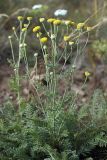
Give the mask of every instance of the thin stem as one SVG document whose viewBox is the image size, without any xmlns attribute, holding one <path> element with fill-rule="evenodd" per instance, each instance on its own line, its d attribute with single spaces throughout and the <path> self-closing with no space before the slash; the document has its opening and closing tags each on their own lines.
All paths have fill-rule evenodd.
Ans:
<svg viewBox="0 0 107 160">
<path fill-rule="evenodd" d="M 14 66 L 15 68 L 15 60 L 13 48 L 12 42 L 11 38 L 9 38 L 10 46 L 11 46 L 12 56 Z"/>
<path fill-rule="evenodd" d="M 19 55 L 17 65 L 17 73 L 16 71 L 17 75 L 17 79 L 18 89 L 18 99 L 19 109 L 20 107 L 20 78 L 19 73 L 20 63 L 22 50 L 20 46 L 22 38 L 22 21 L 20 21 L 20 32 L 19 45 Z"/>
</svg>

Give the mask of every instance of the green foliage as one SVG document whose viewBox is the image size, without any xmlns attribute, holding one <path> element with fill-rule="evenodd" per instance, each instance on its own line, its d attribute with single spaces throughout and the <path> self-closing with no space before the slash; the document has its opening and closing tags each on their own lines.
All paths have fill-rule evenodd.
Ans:
<svg viewBox="0 0 107 160">
<path fill-rule="evenodd" d="M 101 55 L 101 56 L 105 55 L 103 56 L 107 55 L 107 40 L 97 40 L 93 42 L 92 47 L 94 49 L 95 55 L 96 53 Z"/>
<path fill-rule="evenodd" d="M 44 34 L 42 37 L 37 37 L 40 42 L 41 49 L 43 54 L 44 63 L 46 72 L 42 80 L 46 81 L 46 86 L 41 85 L 37 79 L 38 75 L 38 62 L 38 53 L 34 54 L 35 59 L 35 63 L 32 75 L 29 69 L 29 65 L 27 60 L 26 43 L 27 28 L 22 29 L 23 24 L 22 17 L 19 18 L 20 28 L 19 39 L 16 32 L 14 33 L 18 40 L 18 44 L 19 52 L 17 61 L 15 61 L 13 49 L 12 44 L 12 36 L 8 36 L 11 45 L 13 61 L 13 66 L 15 77 L 11 79 L 11 86 L 12 90 L 16 93 L 16 100 L 17 108 L 16 110 L 14 105 L 8 100 L 0 110 L 0 155 L 1 159 L 26 160 L 24 159 L 34 160 L 32 159 L 41 160 L 79 160 L 81 156 L 84 156 L 91 152 L 96 146 L 105 147 L 107 144 L 106 138 L 107 114 L 107 105 L 105 100 L 101 91 L 97 90 L 94 94 L 90 102 L 82 106 L 78 109 L 76 102 L 78 97 L 78 92 L 76 95 L 72 92 L 70 88 L 64 88 L 64 92 L 60 94 L 60 88 L 59 84 L 60 80 L 64 80 L 64 82 L 70 82 L 72 76 L 73 79 L 74 67 L 75 63 L 72 63 L 69 67 L 64 74 L 62 71 L 66 64 L 67 59 L 69 58 L 72 53 L 72 45 L 70 45 L 71 51 L 69 55 L 68 54 L 67 48 L 70 41 L 69 36 L 65 36 L 64 31 L 61 37 L 68 37 L 69 41 L 65 40 L 64 44 L 65 44 L 63 52 L 60 58 L 58 55 L 59 51 L 57 46 L 59 45 L 58 40 L 58 28 L 61 29 L 60 26 L 62 22 L 61 20 L 54 20 L 54 24 L 50 24 L 52 25 L 48 33 L 44 26 L 44 29 L 48 35 L 48 39 Z M 30 99 L 26 102 L 23 97 L 21 91 L 21 81 L 24 77 L 28 80 L 28 86 L 29 90 L 27 94 Z M 22 60 L 24 60 L 26 73 L 25 77 L 21 76 L 20 74 L 20 64 Z M 63 55 L 64 59 L 64 63 L 59 73 L 57 68 L 59 63 L 58 62 Z M 77 46 L 77 55 L 75 55 L 75 62 L 76 60 L 80 53 L 79 49 Z M 77 34 L 73 36 L 79 37 L 77 35 L 80 31 L 73 27 Z M 65 32 L 69 33 L 69 25 L 67 25 Z M 33 91 L 33 98 L 30 94 L 30 87 Z M 86 74 L 85 79 L 84 85 L 88 76 Z M 78 45 L 79 39 L 75 43 Z M 44 39 L 47 41 L 40 41 Z M 29 20 L 28 27 L 30 24 Z M 81 32 L 83 30 L 81 27 Z M 83 47 L 83 50 L 86 45 Z"/>
<path fill-rule="evenodd" d="M 62 104 L 62 99 L 56 100 L 54 109 L 51 108 L 49 102 L 45 104 L 44 108 L 45 112 L 43 112 L 42 108 L 38 108 L 38 104 L 33 104 L 23 103 L 20 110 L 16 111 L 12 104 L 8 102 L 5 106 L 1 108 L 0 115 L 0 156 L 2 160 L 7 159 L 23 160 L 27 159 L 32 160 L 34 159 L 39 160 L 43 159 L 56 160 L 79 160 L 79 155 L 85 155 L 91 151 L 94 147 L 98 145 L 102 147 L 107 145 L 107 133 L 106 135 L 107 127 L 107 105 L 101 91 L 97 90 L 93 96 L 92 101 L 88 104 L 81 107 L 81 109 L 77 110 L 77 106 L 72 104 L 67 101 L 66 97 Z M 67 109 L 65 112 L 64 106 L 65 108 L 65 103 L 66 102 Z"/>
</svg>

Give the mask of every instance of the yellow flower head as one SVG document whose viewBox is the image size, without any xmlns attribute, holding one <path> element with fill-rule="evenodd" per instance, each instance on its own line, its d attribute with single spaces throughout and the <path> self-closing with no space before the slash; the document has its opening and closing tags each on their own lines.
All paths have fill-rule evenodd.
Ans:
<svg viewBox="0 0 107 160">
<path fill-rule="evenodd" d="M 22 27 L 22 32 L 28 31 L 27 30 L 27 28 L 25 26 L 23 29 Z"/>
<path fill-rule="evenodd" d="M 75 43 L 73 41 L 69 41 L 69 45 L 71 46 Z"/>
<path fill-rule="evenodd" d="M 78 31 L 79 30 L 83 28 L 85 25 L 85 23 L 78 23 L 77 26 Z"/>
<path fill-rule="evenodd" d="M 45 18 L 40 18 L 39 20 L 41 23 L 45 21 Z"/>
<path fill-rule="evenodd" d="M 65 42 L 69 41 L 70 37 L 71 36 L 64 36 L 64 40 Z"/>
<path fill-rule="evenodd" d="M 86 29 L 87 31 L 91 31 L 92 29 L 92 27 L 87 27 Z"/>
<path fill-rule="evenodd" d="M 53 23 L 55 25 L 59 25 L 63 22 L 60 20 L 54 20 Z"/>
<path fill-rule="evenodd" d="M 66 25 L 70 25 L 71 23 L 71 21 L 70 20 L 66 20 L 65 23 Z"/>
<path fill-rule="evenodd" d="M 72 21 L 71 20 L 71 25 L 74 26 L 76 25 L 76 23 Z"/>
<path fill-rule="evenodd" d="M 27 20 L 30 21 L 34 18 L 31 17 L 27 17 Z"/>
<path fill-rule="evenodd" d="M 38 32 L 36 36 L 37 36 L 37 38 L 41 37 L 42 33 L 40 32 Z"/>
<path fill-rule="evenodd" d="M 86 73 L 84 73 L 86 77 L 89 77 L 91 73 L 87 71 L 84 72 Z"/>
<path fill-rule="evenodd" d="M 56 20 L 54 18 L 50 18 L 46 21 L 49 23 L 52 23 Z"/>
<path fill-rule="evenodd" d="M 42 43 L 46 43 L 48 40 L 48 38 L 46 37 L 44 37 L 40 39 L 41 44 Z"/>
<path fill-rule="evenodd" d="M 28 24 L 24 24 L 24 27 L 27 28 L 28 26 Z"/>
<path fill-rule="evenodd" d="M 20 21 L 21 21 L 25 18 L 23 16 L 19 16 L 16 18 Z"/>
<path fill-rule="evenodd" d="M 39 31 L 41 28 L 40 26 L 37 26 L 33 28 L 33 31 L 34 33 Z"/>
</svg>

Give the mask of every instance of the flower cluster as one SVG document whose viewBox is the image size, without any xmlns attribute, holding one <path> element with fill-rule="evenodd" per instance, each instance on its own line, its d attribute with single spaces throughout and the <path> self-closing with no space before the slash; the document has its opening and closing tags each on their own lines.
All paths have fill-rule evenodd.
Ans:
<svg viewBox="0 0 107 160">
<path fill-rule="evenodd" d="M 78 31 L 79 30 L 84 28 L 85 24 L 86 23 L 78 23 L 77 26 Z"/>
<path fill-rule="evenodd" d="M 63 37 L 64 42 L 68 43 L 71 47 L 74 43 L 74 41 L 69 33 L 71 27 L 72 28 L 73 26 L 73 29 L 78 31 L 80 30 L 84 30 L 84 29 L 88 32 L 92 30 L 92 27 L 88 26 L 84 23 L 80 23 L 76 24 L 74 21 L 70 20 L 62 20 L 54 18 L 50 18 L 46 20 L 43 16 L 42 18 L 39 18 L 39 22 L 43 24 L 44 26 L 43 22 L 44 24 L 44 21 L 54 26 L 64 25 L 67 26 L 68 32 L 67 30 L 67 35 L 66 33 Z M 56 33 L 51 33 L 51 35 L 48 31 L 47 33 L 48 37 L 44 36 L 42 36 L 41 28 L 42 27 L 38 25 L 36 26 L 31 30 L 35 33 L 36 33 L 37 38 L 39 39 L 41 44 L 42 44 L 46 43 L 49 39 L 50 38 L 52 40 L 56 39 Z M 22 32 L 26 32 L 28 28 L 30 22 L 33 18 L 29 16 L 30 17 L 25 18 L 27 19 L 29 23 L 27 24 L 23 24 Z M 20 22 L 24 20 L 24 17 L 22 16 L 18 16 L 17 18 Z M 15 30 L 15 27 L 13 27 L 13 30 Z M 62 14 L 62 10 L 61 9 L 61 14 Z M 36 6 L 39 7 L 41 6 Z M 59 12 L 60 12 L 60 11 L 56 11 Z"/>
<path fill-rule="evenodd" d="M 20 21 L 21 21 L 25 18 L 23 16 L 19 16 L 16 18 Z"/>
<path fill-rule="evenodd" d="M 46 21 L 49 23 L 52 23 L 56 20 L 54 18 L 50 18 Z"/>
<path fill-rule="evenodd" d="M 68 12 L 67 10 L 63 9 L 59 9 L 55 11 L 54 14 L 56 16 L 66 16 Z"/>
<path fill-rule="evenodd" d="M 71 47 L 74 43 L 74 41 L 69 33 L 69 30 L 71 33 L 72 29 L 79 31 L 80 30 L 84 30 L 84 29 L 88 32 L 92 30 L 92 27 L 86 26 L 86 24 L 84 23 L 80 23 L 76 24 L 74 21 L 70 20 L 62 20 L 54 18 L 50 18 L 46 20 L 43 16 L 42 18 L 39 18 L 39 22 L 43 24 L 44 27 L 44 21 L 48 23 L 52 26 L 63 26 L 63 25 L 67 26 L 68 32 L 67 30 L 67 35 L 66 33 L 63 37 L 64 42 L 68 43 Z M 39 37 L 40 43 L 44 44 L 45 43 L 50 39 L 52 40 L 56 39 L 56 33 L 51 33 L 47 32 L 47 34 L 49 38 L 45 37 L 47 36 L 42 36 L 41 28 L 40 26 L 36 26 L 33 28 L 33 32 L 38 34 L 36 34 L 37 36 L 38 39 Z M 45 30 L 46 32 L 46 28 L 44 28 Z"/>
<path fill-rule="evenodd" d="M 40 31 L 41 27 L 39 26 L 35 26 L 33 29 L 33 31 L 34 33 Z"/>
<path fill-rule="evenodd" d="M 64 36 L 64 41 L 66 42 L 70 40 L 70 36 Z"/>
<path fill-rule="evenodd" d="M 40 42 L 44 44 L 45 43 L 49 40 L 48 39 L 47 37 L 42 37 L 41 39 L 40 37 Z"/>
<path fill-rule="evenodd" d="M 23 16 L 19 16 L 16 18 L 20 21 L 23 21 L 24 19 L 24 17 Z M 30 21 L 34 18 L 30 17 L 25 18 L 29 21 Z"/>
<path fill-rule="evenodd" d="M 92 74 L 90 72 L 86 71 L 85 71 L 84 75 L 85 73 L 85 77 L 88 77 Z"/>
<path fill-rule="evenodd" d="M 36 4 L 32 6 L 32 8 L 33 10 L 42 8 L 44 6 L 41 4 Z"/>
<path fill-rule="evenodd" d="M 63 22 L 60 20 L 54 20 L 53 24 L 55 25 L 59 25 Z"/>
</svg>

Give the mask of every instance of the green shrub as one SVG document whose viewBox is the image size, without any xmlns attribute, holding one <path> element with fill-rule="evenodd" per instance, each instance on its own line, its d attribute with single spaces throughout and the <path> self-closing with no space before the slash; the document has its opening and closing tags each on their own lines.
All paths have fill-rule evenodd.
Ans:
<svg viewBox="0 0 107 160">
<path fill-rule="evenodd" d="M 18 159 L 22 160 L 29 159 L 34 159 L 39 160 L 47 158 L 54 160 L 78 160 L 80 155 L 85 155 L 91 151 L 94 147 L 98 145 L 102 147 L 107 145 L 107 136 L 106 132 L 107 128 L 107 104 L 103 97 L 102 92 L 98 90 L 93 96 L 92 101 L 88 104 L 81 107 L 81 109 L 77 110 L 77 106 L 72 105 L 72 102 L 66 104 L 68 107 L 67 111 L 64 110 L 65 103 L 62 104 L 62 100 L 56 101 L 54 110 L 52 110 L 49 107 L 50 104 L 45 104 L 45 113 L 43 113 L 42 109 L 38 108 L 37 104 L 30 104 L 22 105 L 22 110 L 16 111 L 12 105 L 8 103 L 1 109 L 0 116 L 1 117 L 0 122 L 0 150 L 1 156 L 0 154 L 1 159 Z M 42 113 L 40 114 L 37 113 Z"/>
<path fill-rule="evenodd" d="M 47 83 L 46 87 L 40 84 L 37 79 L 32 79 L 27 58 L 27 54 L 26 49 L 27 49 L 26 38 L 27 33 L 32 17 L 27 17 L 28 23 L 22 27 L 24 18 L 21 16 L 17 16 L 20 24 L 20 33 L 17 33 L 17 29 L 13 28 L 14 34 L 17 40 L 18 44 L 19 52 L 17 61 L 14 57 L 14 50 L 12 46 L 13 35 L 8 37 L 9 39 L 12 51 L 12 58 L 13 58 L 10 62 L 14 70 L 14 76 L 11 81 L 11 85 L 14 92 L 15 91 L 17 99 L 16 98 L 17 109 L 15 109 L 15 105 L 9 100 L 2 107 L 0 111 L 0 156 L 2 160 L 8 159 L 17 160 L 23 160 L 27 159 L 32 160 L 34 159 L 39 160 L 79 160 L 80 156 L 84 156 L 88 154 L 91 150 L 97 146 L 106 146 L 107 143 L 106 138 L 106 129 L 107 105 L 101 91 L 96 91 L 91 101 L 79 109 L 76 103 L 78 97 L 78 93 L 74 94 L 71 88 L 64 89 L 64 93 L 59 94 L 59 81 L 62 79 L 71 83 L 70 87 L 72 87 L 73 82 L 73 78 L 74 72 L 76 68 L 76 62 L 78 57 L 84 49 L 86 45 L 81 49 L 79 45 L 80 36 L 84 33 L 84 23 L 79 23 L 76 27 L 74 22 L 70 21 L 64 21 L 53 19 L 48 19 L 48 23 L 45 18 L 40 19 L 41 24 L 46 32 L 46 35 L 44 35 L 44 31 L 41 35 L 41 26 L 34 26 L 33 31 L 37 36 L 37 38 L 40 43 L 41 48 L 43 55 L 44 66 L 46 71 L 44 79 Z M 25 77 L 32 86 L 35 91 L 35 96 L 28 101 L 22 97 L 21 92 L 21 80 Z M 63 69 L 66 65 L 67 61 L 72 54 L 72 48 L 73 44 L 77 46 L 77 51 L 74 59 L 64 73 Z M 38 77 L 38 53 L 35 53 L 34 56 L 35 60 L 35 64 L 33 72 L 36 78 Z M 22 59 L 25 64 L 25 69 L 26 73 L 24 76 L 20 76 L 19 72 L 20 68 L 20 63 Z M 64 49 L 62 46 L 62 53 L 60 56 L 58 46 L 61 41 L 63 37 L 63 41 Z M 61 69 L 58 73 L 59 66 L 59 62 L 62 58 L 64 59 L 64 63 Z M 84 87 L 85 83 L 90 75 L 90 72 L 85 72 L 85 80 L 82 87 Z M 44 20 L 50 27 L 49 33 L 47 32 L 47 28 L 45 28 Z M 61 37 L 59 37 L 59 30 L 62 31 Z M 70 48 L 70 53 L 68 53 L 68 48 Z M 43 96 L 40 96 L 42 92 Z M 65 26 L 63 29 L 63 25 Z"/>
<path fill-rule="evenodd" d="M 95 55 L 100 58 L 105 60 L 107 55 L 107 40 L 101 39 L 103 40 L 97 40 L 93 42 L 92 47 Z"/>
</svg>

